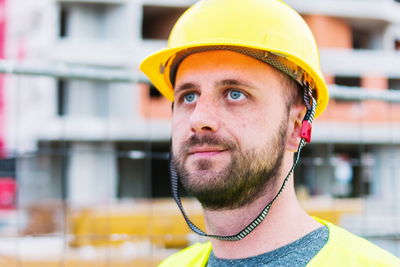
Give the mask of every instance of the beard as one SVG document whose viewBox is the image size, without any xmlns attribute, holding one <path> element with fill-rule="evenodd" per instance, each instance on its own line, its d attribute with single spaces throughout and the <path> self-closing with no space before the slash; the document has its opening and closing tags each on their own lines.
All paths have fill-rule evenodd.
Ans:
<svg viewBox="0 0 400 267">
<path fill-rule="evenodd" d="M 225 138 L 220 137 L 213 133 L 199 134 L 192 135 L 188 140 L 184 142 L 178 154 L 172 156 L 177 173 L 185 190 L 198 199 L 204 208 L 212 210 L 216 210 L 233 209 L 243 207 L 251 203 L 266 193 L 267 188 L 274 188 L 275 183 L 280 173 L 285 146 L 287 127 L 287 119 L 285 118 L 279 127 L 279 131 L 275 134 L 270 142 L 261 147 L 259 151 L 251 150 L 242 150 L 233 142 Z M 188 170 L 185 164 L 189 155 L 188 150 L 195 145 L 210 145 L 225 147 L 231 154 L 230 161 L 219 171 L 215 170 L 213 161 L 208 159 L 199 159 L 194 162 L 195 167 L 195 171 L 191 172 Z"/>
</svg>

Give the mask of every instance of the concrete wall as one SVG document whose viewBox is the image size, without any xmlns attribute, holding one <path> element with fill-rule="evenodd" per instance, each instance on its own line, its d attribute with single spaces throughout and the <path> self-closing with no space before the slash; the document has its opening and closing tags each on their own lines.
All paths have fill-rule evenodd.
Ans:
<svg viewBox="0 0 400 267">
<path fill-rule="evenodd" d="M 400 203 L 400 194 L 398 193 L 400 190 L 400 165 L 398 164 L 400 161 L 400 145 L 387 145 L 385 146 L 379 146 L 375 147 L 374 152 L 375 162 L 376 164 L 374 170 L 374 181 L 375 179 L 374 188 L 375 196 L 383 202 L 395 204 L 396 203 Z"/>
<path fill-rule="evenodd" d="M 67 170 L 67 194 L 69 202 L 75 204 L 90 204 L 109 203 L 117 198 L 117 177 L 116 156 L 114 150 L 114 145 L 111 143 L 100 143 L 96 144 L 82 143 L 72 143 L 69 152 L 69 162 Z"/>
<path fill-rule="evenodd" d="M 42 203 L 56 199 L 62 199 L 63 195 L 64 185 L 62 179 L 62 158 L 57 155 L 45 155 L 39 156 L 29 156 L 18 159 L 17 166 L 18 196 L 18 205 L 25 207 L 33 203 Z"/>
</svg>

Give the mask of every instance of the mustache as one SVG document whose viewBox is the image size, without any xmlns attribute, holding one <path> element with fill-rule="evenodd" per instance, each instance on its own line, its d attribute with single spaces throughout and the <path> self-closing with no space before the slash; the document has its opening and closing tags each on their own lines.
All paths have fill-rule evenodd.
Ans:
<svg viewBox="0 0 400 267">
<path fill-rule="evenodd" d="M 235 149 L 236 147 L 235 143 L 230 140 L 226 138 L 223 138 L 214 134 L 194 134 L 188 138 L 183 144 L 182 149 L 183 154 L 187 154 L 190 148 L 194 146 L 210 145 L 211 146 L 220 146 L 226 149 Z"/>
</svg>

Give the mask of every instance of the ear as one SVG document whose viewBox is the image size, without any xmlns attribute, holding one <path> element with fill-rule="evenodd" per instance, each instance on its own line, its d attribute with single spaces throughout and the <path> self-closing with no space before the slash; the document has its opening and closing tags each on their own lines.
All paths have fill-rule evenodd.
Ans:
<svg viewBox="0 0 400 267">
<path fill-rule="evenodd" d="M 301 139 L 300 136 L 301 132 L 302 122 L 307 111 L 305 106 L 303 105 L 292 105 L 289 112 L 288 130 L 287 135 L 286 151 L 296 152 L 298 148 L 299 143 Z"/>
</svg>

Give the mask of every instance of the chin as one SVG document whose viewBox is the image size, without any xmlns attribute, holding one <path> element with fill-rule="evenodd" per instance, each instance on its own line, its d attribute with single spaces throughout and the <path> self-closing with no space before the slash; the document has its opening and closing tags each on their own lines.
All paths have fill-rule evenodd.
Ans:
<svg viewBox="0 0 400 267">
<path fill-rule="evenodd" d="M 208 169 L 197 169 L 188 172 L 191 181 L 203 181 L 205 182 L 210 181 L 216 181 L 220 175 L 220 170 Z"/>
<path fill-rule="evenodd" d="M 205 159 L 199 158 L 201 159 L 194 159 L 189 161 L 186 167 L 189 172 L 192 173 L 192 172 L 205 171 L 217 172 L 222 170 L 226 168 L 229 164 L 229 160 L 221 159 Z"/>
</svg>

